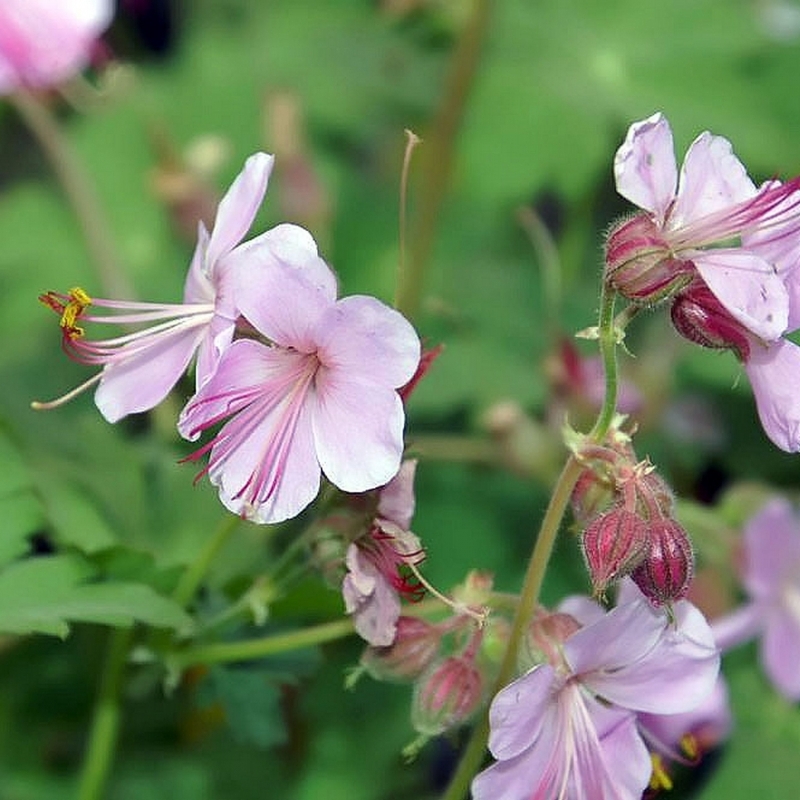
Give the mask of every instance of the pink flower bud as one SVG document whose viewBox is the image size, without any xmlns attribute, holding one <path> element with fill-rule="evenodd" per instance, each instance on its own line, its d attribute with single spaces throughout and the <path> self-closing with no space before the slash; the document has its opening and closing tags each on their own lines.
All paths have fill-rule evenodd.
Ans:
<svg viewBox="0 0 800 800">
<path fill-rule="evenodd" d="M 606 241 L 605 264 L 605 277 L 609 284 L 619 293 L 633 302 L 650 305 L 657 303 L 673 295 L 690 282 L 696 271 L 691 262 L 674 258 L 658 227 L 648 214 L 639 214 L 615 226 L 610 232 Z"/>
<path fill-rule="evenodd" d="M 690 341 L 701 346 L 713 349 L 731 349 L 743 362 L 749 358 L 750 344 L 745 328 L 727 311 L 705 283 L 698 279 L 676 296 L 671 309 L 671 319 L 678 333 Z"/>
<path fill-rule="evenodd" d="M 611 505 L 617 494 L 616 488 L 612 481 L 603 479 L 594 469 L 586 469 L 580 475 L 573 489 L 571 500 L 573 514 L 577 522 L 582 526 L 586 525 Z"/>
<path fill-rule="evenodd" d="M 524 641 L 527 652 L 522 655 L 529 662 L 519 665 L 526 671 L 536 664 L 548 663 L 555 667 L 559 666 L 563 663 L 562 646 L 565 641 L 582 626 L 572 615 L 561 612 L 544 612 L 538 614 L 530 625 Z"/>
<path fill-rule="evenodd" d="M 631 572 L 631 577 L 645 596 L 655 605 L 669 604 L 682 598 L 687 594 L 692 579 L 694 568 L 694 562 L 691 544 L 686 531 L 675 521 L 668 518 L 650 520 L 648 536 L 648 551 L 642 563 Z"/>
<path fill-rule="evenodd" d="M 419 677 L 432 662 L 438 653 L 441 640 L 441 635 L 437 627 L 421 619 L 412 617 L 400 616 L 397 621 L 396 632 L 394 642 L 388 647 L 367 647 L 361 657 L 361 663 L 375 680 L 403 682 L 410 682 Z"/>
<path fill-rule="evenodd" d="M 420 733 L 427 736 L 435 736 L 466 721 L 480 706 L 483 696 L 483 676 L 470 655 L 450 656 L 439 662 L 423 675 L 416 684 L 412 704 L 411 717 L 414 728 Z"/>
<path fill-rule="evenodd" d="M 582 543 L 583 552 L 591 578 L 594 596 L 603 596 L 608 586 L 633 571 L 643 560 L 647 553 L 648 539 L 648 523 L 636 514 L 621 508 L 614 508 L 595 519 L 584 532 Z"/>
</svg>

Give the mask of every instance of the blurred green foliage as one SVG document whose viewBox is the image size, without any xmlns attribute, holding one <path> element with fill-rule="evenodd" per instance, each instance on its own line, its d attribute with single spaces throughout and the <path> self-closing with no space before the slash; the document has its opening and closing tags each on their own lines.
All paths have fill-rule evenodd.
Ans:
<svg viewBox="0 0 800 800">
<path fill-rule="evenodd" d="M 630 122 L 662 109 L 672 122 L 679 151 L 703 128 L 726 135 L 756 178 L 800 172 L 800 104 L 795 87 L 800 68 L 800 30 L 791 30 L 791 0 L 701 0 L 593 2 L 589 0 L 493 1 L 482 56 L 452 155 L 454 169 L 426 279 L 419 329 L 426 341 L 447 346 L 410 403 L 410 438 L 422 451 L 414 529 L 428 545 L 427 576 L 446 589 L 473 567 L 494 571 L 498 589 L 514 591 L 547 498 L 547 486 L 478 460 L 462 462 L 445 448 L 426 460 L 424 442 L 433 434 L 486 440 L 480 421 L 493 404 L 510 398 L 541 420 L 551 391 L 542 365 L 557 338 L 595 323 L 601 231 L 625 207 L 613 193 L 610 170 L 613 153 Z M 125 270 L 142 299 L 178 299 L 192 249 L 152 187 L 161 149 L 180 154 L 200 137 L 219 137 L 229 155 L 207 184 L 221 193 L 252 151 L 275 149 L 271 98 L 284 91 L 302 107 L 305 156 L 333 210 L 314 229 L 347 294 L 372 293 L 391 302 L 398 258 L 398 190 L 405 126 L 425 137 L 443 99 L 451 57 L 471 13 L 471 0 L 418 0 L 407 13 L 390 13 L 391 4 L 350 0 L 202 0 L 174 4 L 174 41 L 159 57 L 141 52 L 130 20 L 119 19 L 109 39 L 130 63 L 99 106 L 82 113 L 58 109 L 68 136 L 95 183 Z M 10 108 L 0 118 L 0 283 L 2 295 L 0 370 L 0 630 L 66 634 L 68 622 L 149 623 L 159 628 L 186 628 L 186 615 L 168 598 L 181 568 L 192 561 L 224 516 L 213 489 L 177 461 L 187 452 L 170 425 L 187 386 L 166 410 L 114 427 L 105 424 L 86 395 L 56 411 L 35 415 L 28 403 L 66 391 L 88 375 L 60 354 L 56 318 L 34 299 L 40 292 L 78 285 L 102 293 L 72 215 L 35 144 Z M 153 664 L 137 666 L 126 700 L 124 731 L 108 794 L 114 800 L 265 798 L 380 800 L 433 797 L 454 757 L 449 743 L 431 745 L 413 766 L 402 765 L 399 752 L 410 739 L 407 689 L 360 682 L 353 693 L 343 692 L 344 672 L 359 659 L 356 642 L 326 646 L 322 667 L 308 650 L 287 679 L 276 664 L 218 668 L 164 696 Z M 759 430 L 750 394 L 733 358 L 683 347 L 651 319 L 636 320 L 624 368 L 652 383 L 660 413 L 643 425 L 643 448 L 685 494 L 700 494 L 710 473 L 724 482 L 756 478 L 796 490 L 800 471 L 796 458 L 776 453 Z M 66 796 L 73 786 L 89 718 L 105 628 L 83 625 L 67 640 L 6 637 L 0 662 L 0 798 L 27 800 Z M 727 662 L 738 725 L 732 741 L 699 795 L 706 800 L 791 796 L 797 784 L 800 716 L 773 693 L 757 670 L 755 651 L 745 648 Z M 234 596 L 274 558 L 275 546 L 292 534 L 242 525 L 216 560 L 208 582 L 213 591 Z M 560 293 L 545 294 L 542 251 L 532 246 L 516 216 L 522 206 L 535 208 L 548 227 L 559 254 Z M 565 533 L 544 593 L 547 602 L 585 588 L 576 543 Z M 330 618 L 342 609 L 334 592 L 321 589 L 286 598 L 274 611 L 283 620 Z M 669 415 L 672 402 L 687 396 L 711 419 L 717 437 L 679 436 Z M 287 219 L 280 202 L 292 188 L 290 177 L 277 171 L 255 229 Z M 423 181 L 412 165 L 411 209 Z M 255 626 L 230 636 L 264 634 Z"/>
</svg>

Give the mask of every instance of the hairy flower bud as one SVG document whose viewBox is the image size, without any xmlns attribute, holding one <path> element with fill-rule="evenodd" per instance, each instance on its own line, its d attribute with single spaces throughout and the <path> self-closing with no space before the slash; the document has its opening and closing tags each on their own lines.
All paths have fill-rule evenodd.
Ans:
<svg viewBox="0 0 800 800">
<path fill-rule="evenodd" d="M 691 262 L 675 258 L 654 221 L 648 214 L 639 214 L 616 225 L 608 234 L 605 249 L 605 277 L 609 285 L 626 298 L 640 304 L 653 305 L 673 295 L 690 282 L 695 271 Z"/>
<path fill-rule="evenodd" d="M 747 361 L 750 351 L 750 343 L 745 329 L 724 307 L 703 281 L 697 279 L 675 297 L 671 310 L 671 317 L 673 324 L 680 335 L 694 343 L 707 348 L 733 350 L 740 360 Z"/>
<path fill-rule="evenodd" d="M 415 680 L 426 670 L 438 653 L 441 640 L 441 634 L 437 627 L 424 620 L 413 617 L 402 616 L 398 618 L 394 642 L 388 647 L 367 647 L 361 656 L 361 663 L 372 677 L 377 680 L 408 682 Z"/>
<path fill-rule="evenodd" d="M 691 544 L 686 532 L 676 521 L 668 518 L 650 520 L 648 536 L 648 550 L 641 564 L 631 573 L 631 577 L 642 592 L 654 605 L 663 605 L 682 599 L 687 594 L 694 571 L 694 562 Z"/>
<path fill-rule="evenodd" d="M 479 708 L 483 695 L 483 677 L 471 655 L 460 655 L 446 658 L 435 665 L 420 678 L 416 685 L 412 702 L 411 717 L 414 728 L 420 733 L 426 736 L 435 736 L 466 721 Z"/>
<path fill-rule="evenodd" d="M 621 508 L 614 508 L 595 519 L 584 532 L 582 543 L 583 552 L 590 575 L 595 596 L 602 597 L 609 585 L 632 572 L 644 559 L 648 550 L 648 523 L 636 514 Z"/>
</svg>

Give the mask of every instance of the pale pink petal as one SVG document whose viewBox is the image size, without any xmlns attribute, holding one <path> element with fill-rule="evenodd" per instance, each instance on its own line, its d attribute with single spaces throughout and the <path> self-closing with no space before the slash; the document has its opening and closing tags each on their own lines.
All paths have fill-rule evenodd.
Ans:
<svg viewBox="0 0 800 800">
<path fill-rule="evenodd" d="M 558 612 L 568 614 L 578 621 L 581 625 L 586 626 L 599 620 L 605 616 L 607 612 L 599 603 L 584 595 L 571 595 L 560 602 L 557 608 Z"/>
<path fill-rule="evenodd" d="M 114 12 L 114 3 L 110 0 L 71 0 L 67 2 L 55 2 L 51 0 L 4 0 L 0 5 L 0 93 L 8 93 L 24 86 L 45 87 L 61 82 L 80 70 L 88 63 L 93 43 L 110 23 Z"/>
<path fill-rule="evenodd" d="M 414 480 L 417 464 L 417 459 L 408 459 L 403 462 L 398 472 L 391 481 L 381 489 L 377 511 L 377 516 L 393 523 L 403 530 L 408 531 L 415 508 Z"/>
<path fill-rule="evenodd" d="M 740 249 L 728 249 L 718 248 L 695 253 L 692 259 L 699 273 L 717 298 L 737 321 L 758 337 L 766 341 L 776 341 L 787 329 L 789 305 L 789 297 L 783 282 L 770 265 L 754 255 Z"/>
<path fill-rule="evenodd" d="M 276 260 L 272 262 L 248 260 L 247 265 L 243 264 L 237 268 L 237 280 L 236 303 L 241 312 L 256 329 L 271 341 L 285 347 L 290 347 L 304 353 L 316 352 L 317 347 L 315 332 L 319 321 L 325 312 L 332 304 L 328 291 L 307 280 L 306 271 Z M 316 260 L 329 270 L 321 260 Z"/>
<path fill-rule="evenodd" d="M 775 608 L 770 614 L 761 646 L 761 660 L 765 672 L 778 691 L 787 699 L 792 702 L 800 701 L 800 587 L 791 586 L 785 588 L 784 606 Z"/>
<path fill-rule="evenodd" d="M 720 658 L 710 627 L 701 613 L 690 603 L 683 601 L 675 605 L 676 626 L 666 626 L 663 635 L 649 653 L 617 668 L 598 671 L 584 677 L 584 683 L 600 696 L 624 708 L 655 713 L 675 713 L 688 711 L 698 706 L 711 692 L 718 674 Z"/>
<path fill-rule="evenodd" d="M 345 561 L 348 571 L 343 580 L 342 591 L 347 613 L 353 616 L 353 620 L 356 631 L 363 639 L 373 646 L 382 647 L 391 645 L 395 638 L 401 606 L 397 593 L 376 567 L 361 551 L 354 543 L 348 547 Z"/>
<path fill-rule="evenodd" d="M 489 715 L 490 725 L 489 748 L 495 757 L 502 760 L 513 758 L 532 746 L 539 738 L 553 736 L 555 702 L 554 693 L 558 688 L 558 680 L 551 666 L 545 664 L 536 667 L 501 690 L 492 701 Z"/>
<path fill-rule="evenodd" d="M 300 271 L 305 280 L 323 294 L 331 303 L 336 300 L 337 292 L 336 276 L 328 265 L 319 255 L 317 246 L 312 236 L 306 229 L 294 224 L 282 223 L 237 247 L 231 255 L 246 273 L 242 286 L 243 302 L 258 303 L 259 291 L 258 283 L 260 271 L 276 264 Z"/>
<path fill-rule="evenodd" d="M 800 563 L 800 521 L 789 501 L 781 497 L 772 497 L 747 523 L 744 530 L 745 557 L 743 583 L 748 592 L 753 598 L 766 599 L 773 597 L 781 584 L 797 570 Z"/>
<path fill-rule="evenodd" d="M 312 416 L 313 433 L 320 464 L 327 478 L 345 492 L 363 492 L 387 483 L 399 470 L 403 449 L 404 408 L 398 394 L 394 390 L 355 381 L 344 371 L 321 368 L 316 377 L 316 394 Z"/>
<path fill-rule="evenodd" d="M 213 273 L 216 263 L 224 254 L 228 253 L 239 243 L 250 228 L 265 194 L 269 178 L 274 162 L 274 156 L 259 151 L 248 158 L 242 170 L 233 182 L 218 206 L 216 217 L 206 251 L 206 268 L 209 273 Z"/>
<path fill-rule="evenodd" d="M 471 786 L 471 800 L 530 800 L 541 797 L 551 797 L 545 791 L 554 784 L 554 776 L 547 770 L 553 761 L 564 756 L 558 753 L 554 744 L 535 748 L 516 757 L 496 762 L 478 774 L 473 780 Z"/>
<path fill-rule="evenodd" d="M 763 629 L 765 622 L 765 610 L 763 605 L 758 603 L 749 603 L 735 609 L 731 612 L 715 619 L 711 623 L 712 631 L 716 645 L 721 651 L 725 652 L 739 645 L 756 637 Z"/>
<path fill-rule="evenodd" d="M 215 314 L 207 328 L 205 334 L 201 340 L 198 348 L 195 368 L 196 378 L 196 388 L 198 389 L 212 376 L 215 371 L 221 355 L 232 342 L 235 331 L 235 321 L 219 315 Z"/>
<path fill-rule="evenodd" d="M 150 346 L 136 354 L 105 366 L 102 377 L 94 398 L 98 408 L 107 421 L 114 423 L 129 414 L 147 411 L 160 403 L 174 386 L 185 371 L 204 332 L 203 327 L 185 327 L 158 337 Z"/>
<path fill-rule="evenodd" d="M 608 785 L 599 796 L 597 800 L 640 800 L 651 776 L 652 764 L 649 752 L 637 730 L 636 717 L 631 714 L 621 714 L 618 709 L 605 707 L 595 703 L 592 710 L 592 716 L 600 741 L 605 768 L 604 775 Z"/>
<path fill-rule="evenodd" d="M 595 622 L 576 631 L 564 644 L 564 654 L 574 673 L 583 676 L 600 670 L 612 672 L 650 652 L 662 634 L 665 624 L 663 616 L 651 608 L 645 600 L 639 600 L 613 609 Z"/>
<path fill-rule="evenodd" d="M 211 279 L 206 273 L 204 268 L 209 235 L 203 223 L 198 222 L 198 236 L 197 241 L 184 286 L 183 302 L 187 304 L 212 303 L 216 300 L 216 289 Z"/>
<path fill-rule="evenodd" d="M 731 143 L 723 137 L 704 132 L 695 139 L 686 154 L 681 170 L 678 192 L 674 207 L 670 213 L 668 227 L 672 229 L 689 225 L 707 215 L 754 196 L 756 190 L 743 165 L 733 153 Z"/>
<path fill-rule="evenodd" d="M 664 220 L 675 195 L 677 184 L 677 167 L 675 159 L 672 133 L 668 122 L 660 112 L 630 126 L 625 140 L 615 155 L 614 168 L 617 190 L 621 195 L 639 207 L 653 213 L 660 225 Z"/>
<path fill-rule="evenodd" d="M 749 358 L 744 364 L 755 398 L 759 417 L 765 432 L 775 445 L 788 452 L 800 452 L 800 348 L 787 340 L 780 340 L 765 346 L 753 341 Z"/>
<path fill-rule="evenodd" d="M 412 326 L 400 313 L 372 297 L 352 296 L 340 300 L 328 308 L 319 323 L 317 337 L 319 359 L 324 365 L 345 371 L 352 377 L 363 376 L 376 384 L 394 388 L 401 387 L 412 378 L 419 362 L 421 345 L 418 337 Z"/>
</svg>

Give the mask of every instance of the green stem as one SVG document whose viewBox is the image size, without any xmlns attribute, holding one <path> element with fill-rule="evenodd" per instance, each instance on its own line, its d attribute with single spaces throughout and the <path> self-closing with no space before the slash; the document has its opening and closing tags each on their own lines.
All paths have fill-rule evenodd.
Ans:
<svg viewBox="0 0 800 800">
<path fill-rule="evenodd" d="M 23 90 L 9 96 L 20 117 L 39 144 L 59 181 L 80 226 L 88 252 L 104 292 L 111 297 L 134 298 L 133 288 L 121 268 L 115 245 L 110 234 L 110 227 L 102 206 L 77 155 L 64 135 L 57 121 L 48 108 L 33 95 Z"/>
<path fill-rule="evenodd" d="M 423 139 L 425 143 L 420 153 L 423 171 L 423 180 L 416 212 L 409 262 L 399 277 L 401 282 L 397 290 L 397 309 L 411 319 L 418 313 L 422 297 L 425 274 L 432 250 L 439 218 L 449 183 L 455 149 L 455 142 L 468 95 L 476 74 L 483 40 L 488 24 L 490 0 L 474 0 L 474 11 L 458 43 L 440 107 L 429 131 Z"/>
<path fill-rule="evenodd" d="M 180 670 L 196 664 L 228 663 L 256 659 L 292 650 L 301 649 L 348 636 L 355 632 L 351 619 L 341 619 L 299 630 L 242 641 L 203 644 L 190 647 L 167 657 L 169 668 Z"/>
<path fill-rule="evenodd" d="M 519 647 L 536 609 L 544 577 L 562 520 L 568 506 L 573 489 L 583 467 L 575 455 L 570 455 L 557 481 L 531 554 L 507 647 L 500 668 L 493 695 L 510 682 L 515 674 Z M 599 318 L 599 345 L 605 373 L 605 391 L 604 402 L 589 438 L 598 443 L 604 439 L 613 420 L 616 410 L 617 384 L 617 369 L 616 356 L 617 334 L 614 317 L 614 294 L 608 291 L 604 283 L 601 292 L 601 304 Z M 480 768 L 484 757 L 489 734 L 488 708 L 477 724 L 442 800 L 461 800 L 467 793 L 473 777 Z"/>
<path fill-rule="evenodd" d="M 82 767 L 79 781 L 78 800 L 97 800 L 101 797 L 109 774 L 119 732 L 122 680 L 132 637 L 132 628 L 118 629 L 111 630 L 99 692 L 95 706 L 89 740 Z"/>
<path fill-rule="evenodd" d="M 180 606 L 188 606 L 211 565 L 221 549 L 236 529 L 242 520 L 237 516 L 232 514 L 225 517 L 213 535 L 207 542 L 193 563 L 186 569 L 173 593 L 173 598 Z"/>
</svg>

